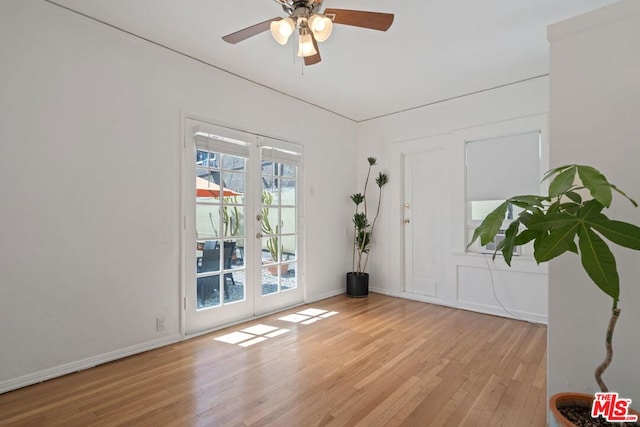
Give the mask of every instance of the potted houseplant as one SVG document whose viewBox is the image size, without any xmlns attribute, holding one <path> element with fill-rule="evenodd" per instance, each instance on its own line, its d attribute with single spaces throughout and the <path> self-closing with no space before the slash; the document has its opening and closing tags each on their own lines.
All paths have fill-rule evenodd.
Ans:
<svg viewBox="0 0 640 427">
<path fill-rule="evenodd" d="M 377 205 L 372 222 L 369 221 L 369 214 L 366 194 L 372 168 L 378 163 L 375 157 L 367 157 L 368 169 L 363 191 L 364 192 L 351 195 L 351 199 L 355 205 L 355 212 L 352 219 L 354 226 L 353 237 L 352 260 L 352 271 L 346 274 L 347 295 L 353 297 L 364 297 L 368 295 L 368 283 L 369 275 L 365 271 L 371 246 L 373 232 L 380 210 L 381 202 L 382 188 L 388 181 L 388 176 L 380 171 L 375 180 L 378 187 L 378 192 Z"/>
<path fill-rule="evenodd" d="M 549 261 L 567 252 L 572 252 L 580 256 L 583 269 L 600 290 L 610 297 L 612 303 L 610 320 L 606 332 L 605 345 L 606 353 L 605 360 L 595 369 L 595 379 L 602 393 L 609 391 L 601 376 L 611 363 L 613 355 L 612 339 L 615 326 L 621 312 L 618 306 L 620 289 L 615 258 L 604 239 L 624 247 L 640 251 L 640 228 L 635 225 L 610 219 L 602 211 L 611 205 L 614 191 L 626 198 L 637 208 L 637 203 L 614 185 L 608 182 L 605 176 L 592 167 L 583 165 L 567 165 L 550 170 L 542 180 L 551 180 L 547 196 L 528 195 L 511 197 L 489 214 L 475 230 L 469 246 L 479 238 L 481 246 L 492 242 L 501 227 L 510 204 L 523 210 L 508 227 L 503 240 L 497 244 L 493 259 L 500 250 L 506 262 L 510 266 L 514 247 L 533 241 L 533 256 L 538 263 Z M 558 425 L 572 425 L 564 414 L 570 410 L 563 408 L 571 405 L 588 407 L 587 417 L 591 418 L 590 410 L 594 396 L 569 393 L 551 396 L 550 408 Z"/>
</svg>

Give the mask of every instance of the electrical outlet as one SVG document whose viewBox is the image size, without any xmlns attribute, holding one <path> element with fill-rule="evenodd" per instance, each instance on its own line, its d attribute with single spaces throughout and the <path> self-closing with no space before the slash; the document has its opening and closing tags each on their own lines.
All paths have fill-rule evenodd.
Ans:
<svg viewBox="0 0 640 427">
<path fill-rule="evenodd" d="M 156 327 L 157 331 L 164 331 L 165 329 L 165 318 L 163 317 L 157 317 L 156 320 Z"/>
</svg>

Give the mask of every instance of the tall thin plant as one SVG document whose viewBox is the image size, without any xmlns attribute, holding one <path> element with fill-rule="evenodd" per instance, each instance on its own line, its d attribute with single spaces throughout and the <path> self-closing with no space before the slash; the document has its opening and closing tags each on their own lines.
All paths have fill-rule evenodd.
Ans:
<svg viewBox="0 0 640 427">
<path fill-rule="evenodd" d="M 229 206 L 226 204 L 230 203 L 237 204 L 238 200 L 237 196 L 232 196 L 230 197 L 224 197 L 225 204 L 222 210 L 222 215 L 224 236 L 234 236 L 238 234 L 240 225 L 240 215 L 237 205 Z"/>
<path fill-rule="evenodd" d="M 368 169 L 363 191 L 362 193 L 356 193 L 351 195 L 351 199 L 356 206 L 355 212 L 353 218 L 354 229 L 353 234 L 352 269 L 354 273 L 359 275 L 364 274 L 367 266 L 372 240 L 373 231 L 380 211 L 382 196 L 382 187 L 388 183 L 388 176 L 380 171 L 375 180 L 378 187 L 378 192 L 377 205 L 372 222 L 369 222 L 366 193 L 373 166 L 377 165 L 377 159 L 373 157 L 367 157 Z"/>
<path fill-rule="evenodd" d="M 274 227 L 271 224 L 269 216 L 269 207 L 273 201 L 273 195 L 269 192 L 263 189 L 262 198 L 262 203 L 263 205 L 261 215 L 261 224 L 262 234 L 269 237 L 266 242 L 266 247 L 270 254 L 274 262 L 278 262 L 282 260 L 283 254 L 283 245 L 278 246 L 278 236 L 281 230 L 282 222 Z"/>
<path fill-rule="evenodd" d="M 482 246 L 492 242 L 502 226 L 509 204 L 522 208 L 521 212 L 506 230 L 504 239 L 498 243 L 493 258 L 499 250 L 510 267 L 515 246 L 533 242 L 534 258 L 539 263 L 548 261 L 570 251 L 580 256 L 583 269 L 600 290 L 612 298 L 611 315 L 606 332 L 605 341 L 606 357 L 593 374 L 602 392 L 607 392 L 608 388 L 601 377 L 611 363 L 613 356 L 612 340 L 615 326 L 621 311 L 618 305 L 620 292 L 619 279 L 615 258 L 604 239 L 624 247 L 640 251 L 640 228 L 633 224 L 609 219 L 602 211 L 611 206 L 613 190 L 628 199 L 635 208 L 639 205 L 609 181 L 595 168 L 583 165 L 566 165 L 548 171 L 542 181 L 551 179 L 547 196 L 530 195 L 516 196 L 507 200 L 487 216 L 475 231 L 468 247 L 479 238 Z"/>
</svg>

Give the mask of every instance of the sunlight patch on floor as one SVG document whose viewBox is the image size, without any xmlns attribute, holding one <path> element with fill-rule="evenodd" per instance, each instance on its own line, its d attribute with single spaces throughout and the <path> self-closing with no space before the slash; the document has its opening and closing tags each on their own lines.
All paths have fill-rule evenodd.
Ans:
<svg viewBox="0 0 640 427">
<path fill-rule="evenodd" d="M 262 324 L 258 324 L 214 338 L 214 340 L 243 347 L 247 347 L 290 332 L 289 329 Z M 312 308 L 309 308 L 296 313 L 281 317 L 278 320 L 294 323 L 298 323 L 307 325 L 332 316 L 338 314 L 338 312 Z"/>
<path fill-rule="evenodd" d="M 244 332 L 250 334 L 259 335 L 263 335 L 274 331 L 280 329 L 276 327 L 260 324 L 246 328 L 241 330 L 241 332 Z"/>
<path fill-rule="evenodd" d="M 236 344 L 242 347 L 247 347 L 264 341 L 270 338 L 273 338 L 291 331 L 291 330 L 262 324 L 258 324 L 241 330 L 233 332 L 214 338 L 214 340 L 231 344 Z"/>
<path fill-rule="evenodd" d="M 242 347 L 247 347 L 260 342 L 267 340 L 269 338 L 263 337 L 257 337 L 253 339 L 251 339 L 251 340 L 239 343 L 238 345 Z"/>
<path fill-rule="evenodd" d="M 294 323 L 309 324 L 313 323 L 319 320 L 338 314 L 338 312 L 318 309 L 310 308 L 299 312 L 279 318 L 281 320 Z"/>
<path fill-rule="evenodd" d="M 228 334 L 215 338 L 215 340 L 220 341 L 231 344 L 234 344 L 256 337 L 253 335 L 241 332 L 233 332 Z"/>
<path fill-rule="evenodd" d="M 307 320 L 311 317 L 302 315 L 296 314 L 292 314 L 282 317 L 280 317 L 279 320 L 285 321 L 293 323 L 299 323 L 303 321 Z"/>
</svg>

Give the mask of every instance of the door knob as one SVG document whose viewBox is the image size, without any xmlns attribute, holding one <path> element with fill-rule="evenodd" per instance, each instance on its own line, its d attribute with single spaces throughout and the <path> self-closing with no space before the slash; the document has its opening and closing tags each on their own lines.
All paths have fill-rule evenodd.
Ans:
<svg viewBox="0 0 640 427">
<path fill-rule="evenodd" d="M 260 239 L 264 236 L 260 233 L 257 233 L 256 236 L 257 239 Z"/>
<path fill-rule="evenodd" d="M 410 223 L 410 219 L 404 219 L 404 224 L 409 224 Z"/>
</svg>

